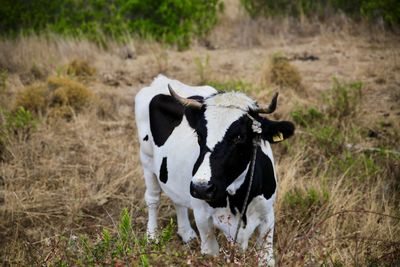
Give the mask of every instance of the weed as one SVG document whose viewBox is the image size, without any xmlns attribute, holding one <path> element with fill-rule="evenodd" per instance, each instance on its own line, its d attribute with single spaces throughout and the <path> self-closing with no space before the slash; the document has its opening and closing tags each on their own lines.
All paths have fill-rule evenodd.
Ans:
<svg viewBox="0 0 400 267">
<path fill-rule="evenodd" d="M 301 77 L 299 72 L 297 68 L 289 63 L 288 59 L 281 54 L 277 53 L 270 58 L 266 68 L 263 74 L 263 80 L 268 84 L 273 84 L 277 85 L 281 87 L 296 89 L 300 90 L 303 89 Z"/>
<path fill-rule="evenodd" d="M 38 122 L 31 113 L 30 111 L 21 106 L 17 110 L 13 112 L 8 112 L 0 109 L 1 116 L 5 119 L 2 119 L 3 123 L 1 126 L 1 134 L 0 139 L 4 139 L 12 135 L 16 136 L 19 140 L 24 141 L 28 139 L 30 135 L 36 128 Z"/>
<path fill-rule="evenodd" d="M 292 118 L 297 125 L 300 125 L 304 127 L 309 127 L 318 123 L 322 122 L 325 116 L 317 108 L 313 107 L 312 107 L 305 110 L 301 109 L 297 109 L 291 112 L 291 114 Z"/>
<path fill-rule="evenodd" d="M 344 144 L 344 139 L 343 132 L 335 126 L 329 125 L 320 125 L 309 129 L 309 133 L 310 133 L 313 139 L 312 143 L 316 144 L 324 153 L 325 155 L 329 157 L 333 155 L 342 151 Z"/>
<path fill-rule="evenodd" d="M 333 161 L 331 165 L 331 173 L 335 175 L 336 174 L 346 174 L 347 177 L 353 177 L 361 182 L 366 180 L 371 177 L 375 177 L 377 173 L 382 171 L 380 167 L 376 164 L 374 158 L 370 155 L 364 153 L 360 153 L 356 154 L 348 151 L 344 151 L 339 157 L 333 157 Z"/>
<path fill-rule="evenodd" d="M 170 241 L 173 235 L 175 228 L 172 219 L 169 224 L 162 230 L 157 244 L 152 244 L 148 242 L 147 238 L 139 238 L 134 231 L 131 216 L 126 208 L 121 211 L 120 219 L 115 234 L 111 234 L 109 230 L 103 229 L 97 242 L 93 242 L 89 236 L 85 235 L 81 235 L 77 238 L 65 238 L 63 246 L 67 246 L 65 257 L 55 259 L 56 264 L 77 265 L 87 265 L 91 266 L 96 265 L 117 265 L 121 264 L 126 265 L 136 265 L 149 266 L 152 258 L 148 251 L 157 251 L 164 254 L 166 244 Z"/>
<path fill-rule="evenodd" d="M 312 213 L 323 205 L 329 201 L 329 191 L 319 191 L 315 188 L 311 187 L 305 190 L 296 187 L 290 191 L 286 192 L 283 203 L 289 208 L 299 213 L 300 211 L 301 217 L 307 217 L 307 215 Z"/>
<path fill-rule="evenodd" d="M 202 84 L 206 83 L 209 78 L 210 65 L 209 64 L 210 58 L 207 54 L 203 61 L 200 57 L 196 57 L 194 60 L 196 65 L 196 70 L 199 77 L 200 81 L 199 83 Z"/>
<path fill-rule="evenodd" d="M 360 82 L 353 82 L 349 83 L 341 82 L 335 78 L 333 80 L 333 86 L 325 98 L 329 105 L 328 112 L 330 116 L 335 117 L 340 119 L 347 116 L 355 114 L 357 110 L 361 100 L 363 84 Z"/>
</svg>

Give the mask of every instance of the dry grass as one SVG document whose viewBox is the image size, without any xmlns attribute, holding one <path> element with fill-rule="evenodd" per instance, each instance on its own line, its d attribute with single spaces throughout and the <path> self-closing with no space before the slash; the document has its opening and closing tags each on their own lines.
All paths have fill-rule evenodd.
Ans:
<svg viewBox="0 0 400 267">
<path fill-rule="evenodd" d="M 265 67 L 262 75 L 262 79 L 265 84 L 269 85 L 273 84 L 278 86 L 281 88 L 290 88 L 298 91 L 303 90 L 303 88 L 300 74 L 298 70 L 295 66 L 291 65 L 287 58 L 282 55 L 274 54 L 268 61 Z"/>
<path fill-rule="evenodd" d="M 309 94 L 305 95 L 297 90 L 281 90 L 275 119 L 293 119 L 295 112 L 308 122 L 297 123 L 297 133 L 293 139 L 273 147 L 279 174 L 275 242 L 276 259 L 279 266 L 397 266 L 400 258 L 399 182 L 400 98 L 399 84 L 400 55 L 399 38 L 385 33 L 379 36 L 353 36 L 324 31 L 315 37 L 292 35 L 284 29 L 272 35 L 260 29 L 263 24 L 234 26 L 234 15 L 226 28 L 226 36 L 220 35 L 220 40 L 232 41 L 214 51 L 199 47 L 183 52 L 166 49 L 156 44 L 142 41 L 132 42 L 135 58 L 120 57 L 120 52 L 128 49 L 111 43 L 106 52 L 85 41 L 30 36 L 0 41 L 0 68 L 7 69 L 5 88 L 0 88 L 2 109 L 12 114 L 14 104 L 25 107 L 34 114 L 39 114 L 37 128 L 23 139 L 8 131 L 6 138 L 1 131 L 0 149 L 6 151 L 7 157 L 0 157 L 0 252 L 3 264 L 14 266 L 29 265 L 53 265 L 61 258 L 71 265 L 78 265 L 76 258 L 66 258 L 67 252 L 85 255 L 70 244 L 83 233 L 94 243 L 101 241 L 99 234 L 104 228 L 116 235 L 120 211 L 125 207 L 129 210 L 135 235 L 144 236 L 147 212 L 143 200 L 144 188 L 134 125 L 132 101 L 135 93 L 161 71 L 186 83 L 197 84 L 202 78 L 195 60 L 209 58 L 205 71 L 209 80 L 231 86 L 251 84 L 254 88 L 247 92 L 261 103 L 268 103 L 276 84 L 264 86 L 260 81 L 265 74 L 264 61 L 280 51 L 290 59 L 305 52 L 317 55 L 321 60 L 312 62 L 296 60 L 287 62 L 298 70 L 298 78 Z M 199 243 L 185 247 L 174 233 L 166 248 L 148 256 L 152 265 L 184 265 L 189 261 L 194 265 L 227 265 L 226 259 L 235 260 L 227 243 L 222 246 L 224 257 L 212 258 L 199 255 Z M 361 97 L 356 99 L 349 113 L 331 89 L 333 76 L 342 81 L 358 80 L 363 83 Z M 68 76 L 68 65 L 79 57 L 96 71 L 89 79 L 81 79 L 75 71 Z M 175 214 L 170 201 L 164 198 L 160 210 L 160 222 L 164 228 Z M 251 249 L 245 254 L 235 254 L 238 267 L 254 264 L 256 251 Z M 239 32 L 244 27 L 249 30 L 233 39 L 230 32 Z M 133 265 L 141 264 L 139 257 L 124 260 Z M 53 116 L 67 116 L 69 120 L 47 120 Z M 3 128 L 6 120 L 2 110 L 0 122 Z M 320 118 L 310 107 L 327 116 Z M 386 82 L 375 82 L 380 77 Z"/>
</svg>

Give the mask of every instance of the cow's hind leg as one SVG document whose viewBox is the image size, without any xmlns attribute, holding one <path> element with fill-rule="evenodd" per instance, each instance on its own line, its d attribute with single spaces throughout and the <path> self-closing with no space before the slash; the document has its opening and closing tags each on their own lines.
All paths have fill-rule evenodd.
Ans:
<svg viewBox="0 0 400 267">
<path fill-rule="evenodd" d="M 183 242 L 187 243 L 193 239 L 195 239 L 197 236 L 195 232 L 192 228 L 190 224 L 188 213 L 188 208 L 177 204 L 175 204 L 176 212 L 177 215 L 178 231 L 179 236 L 182 238 Z"/>
<path fill-rule="evenodd" d="M 145 201 L 148 208 L 148 216 L 147 231 L 147 235 L 149 239 L 154 240 L 157 238 L 157 231 L 158 225 L 157 227 L 158 205 L 159 207 L 161 189 L 158 181 L 156 176 L 151 170 L 151 166 L 152 158 L 148 156 L 141 152 L 140 156 L 142 163 L 144 171 L 144 177 L 146 186 L 145 197 Z"/>
<path fill-rule="evenodd" d="M 273 252 L 273 244 L 274 222 L 274 212 L 271 210 L 268 214 L 267 220 L 262 223 L 259 227 L 258 229 L 259 231 L 259 235 L 257 241 L 257 247 L 261 249 L 261 256 L 259 260 L 259 265 L 262 266 L 274 266 L 275 262 Z"/>
</svg>

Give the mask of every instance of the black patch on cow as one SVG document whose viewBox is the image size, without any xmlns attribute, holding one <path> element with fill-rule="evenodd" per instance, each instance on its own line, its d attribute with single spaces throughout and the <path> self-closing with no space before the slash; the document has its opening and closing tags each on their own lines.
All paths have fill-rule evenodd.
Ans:
<svg viewBox="0 0 400 267">
<path fill-rule="evenodd" d="M 148 141 L 149 138 L 147 134 L 143 139 L 143 141 Z"/>
<path fill-rule="evenodd" d="M 181 123 L 185 110 L 188 110 L 187 113 L 190 113 L 190 108 L 185 108 L 178 102 L 172 97 L 169 95 L 158 94 L 151 101 L 149 106 L 150 122 L 150 127 L 154 142 L 159 147 L 165 144 L 165 143 L 175 128 Z M 192 96 L 188 98 L 190 99 L 202 100 L 203 98 L 200 96 Z"/>
<path fill-rule="evenodd" d="M 237 191 L 235 195 L 231 196 L 232 195 L 228 195 L 231 211 L 234 215 L 238 209 L 243 215 L 243 221 L 246 226 L 247 222 L 246 213 L 248 205 L 256 196 L 263 195 L 267 199 L 271 198 L 274 193 L 276 189 L 276 182 L 274 174 L 272 162 L 268 156 L 263 153 L 260 147 L 258 147 L 257 151 L 255 168 L 254 171 L 253 182 L 249 196 L 249 198 L 244 211 L 242 211 L 243 205 L 244 200 L 248 189 L 250 178 L 250 171 L 247 173 L 245 181 Z"/>
<path fill-rule="evenodd" d="M 166 183 L 167 183 L 168 179 L 167 161 L 167 157 L 163 157 L 162 164 L 161 163 L 159 178 L 161 182 Z"/>
<path fill-rule="evenodd" d="M 233 196 L 227 193 L 225 198 L 213 201 L 207 201 L 210 206 L 214 208 L 221 207 L 227 207 L 226 196 L 228 199 L 230 208 L 232 213 L 236 215 L 237 211 L 240 211 L 243 217 L 243 221 L 245 226 L 247 225 L 247 219 L 246 214 L 247 208 L 249 204 L 255 197 L 262 195 L 267 199 L 270 199 L 276 190 L 276 182 L 274 174 L 272 162 L 268 156 L 263 153 L 260 147 L 258 147 L 257 150 L 256 162 L 254 171 L 253 182 L 250 192 L 247 204 L 246 204 L 244 212 L 242 211 L 243 205 L 248 188 L 250 179 L 250 171 L 246 174 L 246 178 L 244 182 L 241 186 L 236 192 Z"/>
<path fill-rule="evenodd" d="M 154 142 L 159 147 L 163 145 L 171 134 L 175 127 L 181 123 L 183 117 L 184 107 L 180 104 L 172 97 L 168 95 L 159 94 L 154 97 L 151 101 L 149 106 L 150 122 L 150 127 Z"/>
</svg>

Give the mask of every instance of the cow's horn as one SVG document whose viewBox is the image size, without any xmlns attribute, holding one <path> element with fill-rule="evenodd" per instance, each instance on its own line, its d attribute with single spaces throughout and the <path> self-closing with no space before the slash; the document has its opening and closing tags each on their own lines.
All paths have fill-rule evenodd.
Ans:
<svg viewBox="0 0 400 267">
<path fill-rule="evenodd" d="M 271 102 L 267 108 L 258 108 L 254 110 L 257 113 L 269 114 L 274 112 L 276 108 L 277 104 L 278 92 L 276 92 L 273 97 L 271 101 Z"/>
<path fill-rule="evenodd" d="M 180 103 L 184 106 L 189 107 L 196 108 L 194 109 L 199 109 L 202 107 L 202 103 L 199 102 L 193 99 L 189 99 L 179 96 L 172 88 L 168 83 L 168 88 L 171 95 L 174 98 Z"/>
</svg>

